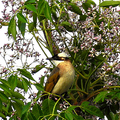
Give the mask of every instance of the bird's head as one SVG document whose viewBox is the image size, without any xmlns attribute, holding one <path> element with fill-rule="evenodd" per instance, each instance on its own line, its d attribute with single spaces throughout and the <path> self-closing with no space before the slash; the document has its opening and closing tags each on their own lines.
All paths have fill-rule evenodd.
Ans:
<svg viewBox="0 0 120 120">
<path fill-rule="evenodd" d="M 56 67 L 59 63 L 69 60 L 68 55 L 66 53 L 62 52 L 63 53 L 59 53 L 50 58 L 47 58 L 47 60 L 51 60 L 55 63 Z"/>
</svg>

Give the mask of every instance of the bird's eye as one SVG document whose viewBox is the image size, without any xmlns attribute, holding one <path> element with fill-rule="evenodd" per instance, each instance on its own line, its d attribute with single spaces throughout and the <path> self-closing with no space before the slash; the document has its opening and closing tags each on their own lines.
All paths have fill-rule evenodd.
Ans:
<svg viewBox="0 0 120 120">
<path fill-rule="evenodd" d="M 63 57 L 59 58 L 62 60 L 65 60 L 65 58 Z"/>
</svg>

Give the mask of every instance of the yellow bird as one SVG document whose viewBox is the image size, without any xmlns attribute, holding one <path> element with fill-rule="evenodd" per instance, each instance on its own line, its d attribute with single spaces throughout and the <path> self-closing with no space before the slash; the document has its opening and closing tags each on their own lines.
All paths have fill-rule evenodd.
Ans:
<svg viewBox="0 0 120 120">
<path fill-rule="evenodd" d="M 70 58 L 68 58 L 66 53 L 62 52 L 63 53 L 60 53 L 56 55 L 55 55 L 51 58 L 47 58 L 48 60 L 52 60 L 55 64 L 56 66 L 52 71 L 50 75 L 47 80 L 46 84 L 45 85 L 45 91 L 48 92 L 55 94 L 59 94 L 60 95 L 67 91 L 68 91 L 69 87 L 70 88 L 74 81 L 75 72 L 74 68 L 69 59 Z"/>
</svg>

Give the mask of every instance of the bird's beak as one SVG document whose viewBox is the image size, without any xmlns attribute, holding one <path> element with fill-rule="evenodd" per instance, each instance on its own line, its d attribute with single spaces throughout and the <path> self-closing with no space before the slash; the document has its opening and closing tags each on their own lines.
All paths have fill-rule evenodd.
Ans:
<svg viewBox="0 0 120 120">
<path fill-rule="evenodd" d="M 53 60 L 52 56 L 51 58 L 47 58 L 47 60 Z"/>
</svg>

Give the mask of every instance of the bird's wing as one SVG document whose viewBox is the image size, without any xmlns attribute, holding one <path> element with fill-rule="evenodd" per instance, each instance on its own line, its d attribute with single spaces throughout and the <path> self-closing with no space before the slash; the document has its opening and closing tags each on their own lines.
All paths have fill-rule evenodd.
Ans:
<svg viewBox="0 0 120 120">
<path fill-rule="evenodd" d="M 57 67 L 55 68 L 54 68 L 47 80 L 46 84 L 45 85 L 45 91 L 49 92 L 53 92 L 52 91 L 55 85 L 60 77 L 59 72 L 59 68 Z"/>
</svg>

